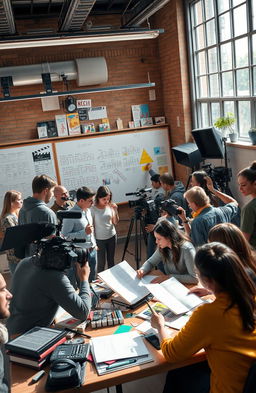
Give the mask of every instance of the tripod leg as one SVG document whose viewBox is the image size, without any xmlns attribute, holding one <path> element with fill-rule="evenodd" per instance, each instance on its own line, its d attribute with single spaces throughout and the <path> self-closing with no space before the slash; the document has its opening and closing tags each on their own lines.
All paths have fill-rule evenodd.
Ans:
<svg viewBox="0 0 256 393">
<path fill-rule="evenodd" d="M 125 244 L 123 253 L 122 260 L 124 260 L 125 256 L 128 246 L 132 231 L 135 218 L 133 216 L 130 221 L 129 227 L 127 235 Z"/>
</svg>

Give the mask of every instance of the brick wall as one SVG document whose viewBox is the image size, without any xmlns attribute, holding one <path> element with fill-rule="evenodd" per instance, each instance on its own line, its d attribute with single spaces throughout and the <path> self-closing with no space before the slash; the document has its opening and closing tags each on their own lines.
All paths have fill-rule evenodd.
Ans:
<svg viewBox="0 0 256 393">
<path fill-rule="evenodd" d="M 92 99 L 92 106 L 107 106 L 108 115 L 112 128 L 116 128 L 115 121 L 119 116 L 122 120 L 125 128 L 131 119 L 131 105 L 149 103 L 151 117 L 165 115 L 170 126 L 170 134 L 172 147 L 189 141 L 189 133 L 191 129 L 191 120 L 186 45 L 184 31 L 184 20 L 182 4 L 182 0 L 172 0 L 164 8 L 160 10 L 152 20 L 152 27 L 165 28 L 165 33 L 155 40 L 127 41 L 128 42 L 69 46 L 1 51 L 0 67 L 71 60 L 77 58 L 100 56 L 104 56 L 107 62 L 109 74 L 108 86 L 147 82 L 149 72 L 151 81 L 156 83 L 156 101 L 149 101 L 148 89 L 141 89 L 82 95 L 76 97 Z M 37 99 L 7 103 L 0 103 L 1 122 L 0 127 L 0 143 L 22 141 L 37 138 L 36 122 L 41 121 L 53 120 L 55 115 L 65 113 L 62 104 L 65 98 L 60 98 L 61 109 L 57 111 L 43 112 L 41 106 L 41 100 Z M 37 94 L 44 89 L 41 85 L 35 85 L 11 88 L 11 95 Z M 174 170 L 176 178 L 186 181 L 188 170 L 174 161 Z M 54 83 L 53 87 L 57 90 L 66 90 L 62 83 Z M 74 80 L 70 84 L 70 89 L 77 89 L 76 84 Z M 37 26 L 32 24 L 31 29 Z M 177 116 L 180 120 L 178 125 Z"/>
</svg>

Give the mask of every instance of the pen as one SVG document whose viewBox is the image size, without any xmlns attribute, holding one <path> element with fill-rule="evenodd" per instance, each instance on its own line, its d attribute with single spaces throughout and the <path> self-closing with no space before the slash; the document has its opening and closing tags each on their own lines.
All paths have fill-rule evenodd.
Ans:
<svg viewBox="0 0 256 393">
<path fill-rule="evenodd" d="M 120 361 L 114 363 L 107 366 L 106 369 L 107 370 L 119 367 L 126 365 L 128 365 L 136 362 L 138 360 L 134 359 L 130 359 L 126 360 Z"/>
<path fill-rule="evenodd" d="M 64 329 L 70 332 L 72 332 L 79 335 L 89 338 L 91 338 L 91 336 L 87 334 L 83 333 L 81 333 L 73 329 L 67 328 Z"/>
<path fill-rule="evenodd" d="M 42 377 L 45 375 L 45 371 L 43 370 L 40 371 L 36 374 L 34 375 L 32 379 L 32 383 L 38 382 L 41 378 Z"/>
</svg>

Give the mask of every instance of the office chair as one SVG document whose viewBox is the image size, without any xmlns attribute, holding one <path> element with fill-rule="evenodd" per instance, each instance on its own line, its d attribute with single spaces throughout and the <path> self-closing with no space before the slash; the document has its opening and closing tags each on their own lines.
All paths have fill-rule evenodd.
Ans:
<svg viewBox="0 0 256 393">
<path fill-rule="evenodd" d="M 254 362 L 250 368 L 248 374 L 245 384 L 244 388 L 243 393 L 255 393 L 256 385 L 256 362 Z"/>
</svg>

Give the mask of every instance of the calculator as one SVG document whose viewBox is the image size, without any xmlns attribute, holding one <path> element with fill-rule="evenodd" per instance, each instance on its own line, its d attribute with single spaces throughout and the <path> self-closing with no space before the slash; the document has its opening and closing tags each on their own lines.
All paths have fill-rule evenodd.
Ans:
<svg viewBox="0 0 256 393">
<path fill-rule="evenodd" d="M 59 345 L 53 352 L 50 358 L 50 361 L 65 359 L 70 359 L 74 361 L 84 361 L 86 360 L 90 350 L 90 346 L 87 342 L 86 344 L 79 344 Z"/>
</svg>

